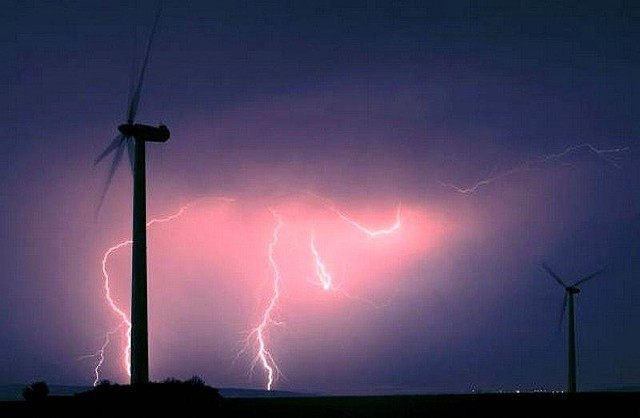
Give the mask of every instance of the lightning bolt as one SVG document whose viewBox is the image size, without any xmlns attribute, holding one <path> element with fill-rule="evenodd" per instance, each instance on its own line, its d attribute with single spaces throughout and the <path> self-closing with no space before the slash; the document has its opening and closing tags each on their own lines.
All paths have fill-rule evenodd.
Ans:
<svg viewBox="0 0 640 418">
<path fill-rule="evenodd" d="M 129 318 L 125 312 L 118 306 L 112 296 L 110 284 L 111 280 L 107 267 L 109 259 L 113 254 L 119 250 L 132 244 L 133 240 L 125 240 L 109 248 L 104 254 L 102 260 L 102 268 L 104 297 L 109 307 L 114 314 L 120 318 L 120 323 L 114 331 L 110 331 L 105 334 L 104 343 L 95 355 L 98 360 L 94 370 L 95 375 L 94 386 L 100 381 L 100 371 L 104 361 L 105 351 L 110 343 L 110 337 L 122 327 L 126 327 L 126 342 L 123 351 L 123 367 L 128 376 L 131 376 L 130 372 L 131 366 L 130 356 L 131 342 L 131 323 Z M 169 222 L 183 215 L 186 210 L 195 204 L 195 201 L 182 207 L 175 213 L 165 217 L 152 219 L 147 222 L 147 228 L 155 224 Z"/>
<path fill-rule="evenodd" d="M 334 287 L 332 277 L 328 271 L 325 264 L 322 260 L 315 244 L 315 235 L 312 230 L 310 242 L 310 248 L 314 258 L 316 276 L 325 291 L 332 290 L 338 291 L 348 298 L 365 302 L 372 305 L 377 308 L 382 306 L 366 298 L 354 296 L 342 289 Z M 373 238 L 391 234 L 398 230 L 401 226 L 401 205 L 397 204 L 395 222 L 389 227 L 376 230 L 367 227 L 356 221 L 337 208 L 331 201 L 321 198 L 324 202 L 329 202 L 328 207 L 338 215 L 338 217 L 369 237 Z"/>
<path fill-rule="evenodd" d="M 316 275 L 320 281 L 324 290 L 328 290 L 332 289 L 332 277 L 327 271 L 326 267 L 320 258 L 319 254 L 315 246 L 315 241 L 314 234 L 312 231 L 311 236 L 311 242 L 310 246 L 315 260 L 315 269 Z"/>
<path fill-rule="evenodd" d="M 396 210 L 396 216 L 395 221 L 390 227 L 382 229 L 377 230 L 373 230 L 362 225 L 354 220 L 338 209 L 333 206 L 332 209 L 339 217 L 359 230 L 370 237 L 376 237 L 384 235 L 388 235 L 393 233 L 401 227 L 401 207 L 399 203 Z"/>
<path fill-rule="evenodd" d="M 100 370 L 105 360 L 105 352 L 107 347 L 110 343 L 111 334 L 112 335 L 119 331 L 123 324 L 120 324 L 117 328 L 112 331 L 105 333 L 104 343 L 96 353 L 95 356 L 99 359 L 94 370 L 95 378 L 93 384 L 94 387 L 97 386 L 100 380 Z"/>
<path fill-rule="evenodd" d="M 341 288 L 334 286 L 333 279 L 315 246 L 315 239 L 312 231 L 310 248 L 314 258 L 315 268 L 315 272 L 320 284 L 325 291 L 332 291 L 337 292 L 350 299 L 368 304 L 376 308 L 380 308 L 387 305 L 390 301 L 390 300 L 383 304 L 377 303 L 372 300 L 362 297 L 353 295 Z"/>
<path fill-rule="evenodd" d="M 506 170 L 478 181 L 469 187 L 459 187 L 450 183 L 439 182 L 442 186 L 450 188 L 459 193 L 466 194 L 474 194 L 480 188 L 501 179 L 523 171 L 527 171 L 532 169 L 541 164 L 551 161 L 557 161 L 561 162 L 564 157 L 581 150 L 586 150 L 595 155 L 602 160 L 612 165 L 616 168 L 620 168 L 620 166 L 614 158 L 618 154 L 629 151 L 630 147 L 626 147 L 607 149 L 599 149 L 588 143 L 581 144 L 568 147 L 563 151 L 556 154 L 552 154 L 528 161 Z"/>
<path fill-rule="evenodd" d="M 372 229 L 365 226 L 353 219 L 343 211 L 339 209 L 333 201 L 307 190 L 306 194 L 322 202 L 328 209 L 332 211 L 340 218 L 357 229 L 370 237 L 377 237 L 383 235 L 390 235 L 401 227 L 401 204 L 398 203 L 396 210 L 395 222 L 389 227 L 377 230 Z"/>
<path fill-rule="evenodd" d="M 258 348 L 255 363 L 259 361 L 265 371 L 267 380 L 266 385 L 267 390 L 271 390 L 280 371 L 266 343 L 268 327 L 272 324 L 279 325 L 273 318 L 273 312 L 277 305 L 280 295 L 280 271 L 273 254 L 279 239 L 279 232 L 283 225 L 282 216 L 272 211 L 277 220 L 277 224 L 273 231 L 272 239 L 268 247 L 268 259 L 274 275 L 273 293 L 270 300 L 262 315 L 261 323 L 251 331 L 249 338 L 255 334 Z M 312 230 L 310 240 L 310 248 L 314 258 L 315 266 L 315 273 L 325 291 L 333 290 L 338 291 L 347 297 L 366 302 L 374 306 L 379 307 L 376 303 L 363 298 L 355 297 L 333 285 L 333 279 L 321 257 L 316 247 L 314 233 Z M 360 231 L 370 237 L 377 237 L 391 234 L 401 227 L 400 213 L 400 205 L 397 206 L 395 222 L 390 227 L 374 230 L 363 225 L 354 220 L 338 209 L 333 204 L 329 206 L 340 218 Z"/>
<path fill-rule="evenodd" d="M 268 304 L 262 315 L 261 321 L 252 331 L 249 337 L 255 336 L 258 347 L 256 358 L 261 364 L 265 371 L 267 380 L 266 388 L 270 391 L 277 378 L 279 373 L 279 369 L 271 353 L 267 347 L 266 341 L 269 325 L 273 324 L 278 325 L 278 322 L 273 319 L 273 313 L 277 305 L 280 295 L 280 269 L 274 257 L 274 252 L 279 240 L 280 231 L 284 224 L 281 216 L 276 211 L 271 211 L 277 222 L 276 226 L 274 227 L 271 240 L 268 245 L 268 257 L 269 263 L 273 272 L 273 289 L 271 297 Z"/>
<path fill-rule="evenodd" d="M 273 292 L 259 323 L 250 333 L 244 348 L 238 355 L 244 351 L 251 338 L 256 338 L 257 352 L 253 364 L 260 363 L 265 372 L 266 378 L 266 388 L 270 391 L 277 380 L 280 370 L 267 344 L 269 326 L 281 324 L 273 319 L 273 313 L 277 306 L 280 296 L 280 269 L 274 257 L 274 252 L 280 238 L 280 231 L 283 225 L 283 219 L 277 212 L 271 211 L 277 222 L 273 231 L 272 238 L 268 246 L 268 260 L 273 273 Z M 376 307 L 380 305 L 366 299 L 352 296 L 348 293 L 333 286 L 333 279 L 321 257 L 317 249 L 315 239 L 315 234 L 312 230 L 310 240 L 310 247 L 314 260 L 314 272 L 325 291 L 333 290 L 338 291 L 347 297 L 366 302 Z M 400 205 L 397 206 L 394 224 L 386 228 L 375 230 L 367 227 L 356 221 L 338 209 L 332 203 L 329 208 L 335 212 L 337 216 L 369 237 L 377 237 L 391 234 L 401 228 Z"/>
</svg>

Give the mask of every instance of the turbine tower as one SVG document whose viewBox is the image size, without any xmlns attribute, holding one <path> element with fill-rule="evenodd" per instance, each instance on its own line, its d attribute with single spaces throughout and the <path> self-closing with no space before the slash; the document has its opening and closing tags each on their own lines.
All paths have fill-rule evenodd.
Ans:
<svg viewBox="0 0 640 418">
<path fill-rule="evenodd" d="M 100 199 L 98 210 L 100 210 L 116 169 L 121 161 L 126 147 L 127 148 L 133 172 L 133 227 L 132 250 L 132 288 L 131 311 L 131 384 L 136 385 L 149 383 L 148 350 L 147 278 L 146 235 L 146 187 L 145 164 L 145 148 L 146 142 L 157 142 L 164 143 L 169 139 L 170 133 L 167 127 L 163 125 L 157 127 L 135 123 L 135 118 L 137 111 L 143 82 L 152 44 L 160 15 L 160 9 L 158 9 L 149 40 L 137 84 L 131 87 L 129 93 L 129 104 L 127 114 L 127 122 L 118 126 L 119 133 L 110 144 L 98 157 L 94 163 L 97 164 L 109 155 L 114 154 L 107 180 Z"/>
<path fill-rule="evenodd" d="M 574 296 L 580 292 L 580 289 L 576 286 L 580 285 L 602 273 L 606 269 L 602 269 L 583 278 L 570 285 L 565 284 L 563 280 L 545 264 L 542 264 L 543 269 L 561 286 L 563 287 L 565 292 L 560 319 L 560 326 L 561 326 L 568 303 L 568 380 L 567 392 L 576 392 L 576 358 L 575 335 L 575 321 Z"/>
</svg>

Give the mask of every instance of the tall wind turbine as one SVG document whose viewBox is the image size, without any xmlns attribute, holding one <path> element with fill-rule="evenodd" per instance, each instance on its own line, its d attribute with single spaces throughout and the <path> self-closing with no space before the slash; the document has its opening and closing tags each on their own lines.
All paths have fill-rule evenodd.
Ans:
<svg viewBox="0 0 640 418">
<path fill-rule="evenodd" d="M 126 123 L 118 126 L 119 133 L 101 154 L 96 158 L 95 165 L 111 154 L 114 154 L 107 180 L 100 199 L 98 211 L 102 205 L 113 176 L 122 159 L 125 148 L 127 148 L 133 172 L 133 234 L 132 257 L 131 341 L 131 383 L 135 385 L 149 383 L 148 352 L 147 295 L 146 222 L 146 190 L 145 167 L 145 142 L 157 142 L 164 143 L 169 139 L 170 133 L 167 127 L 163 125 L 156 127 L 134 123 L 151 48 L 160 15 L 160 9 L 158 9 L 148 43 L 139 77 L 136 85 L 130 88 Z"/>
<path fill-rule="evenodd" d="M 562 279 L 545 264 L 541 264 L 544 269 L 559 285 L 563 287 L 565 292 L 560 319 L 561 326 L 567 306 L 567 301 L 569 306 L 568 315 L 568 376 L 568 392 L 576 392 L 576 359 L 575 336 L 575 323 L 574 296 L 581 291 L 577 286 L 580 285 L 602 273 L 606 269 L 602 269 L 583 278 L 568 286 Z"/>
</svg>

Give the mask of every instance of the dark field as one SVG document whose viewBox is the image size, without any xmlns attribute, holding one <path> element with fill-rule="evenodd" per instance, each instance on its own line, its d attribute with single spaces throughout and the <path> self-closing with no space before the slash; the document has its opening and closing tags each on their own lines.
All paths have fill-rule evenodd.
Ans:
<svg viewBox="0 0 640 418">
<path fill-rule="evenodd" d="M 543 417 L 567 416 L 586 417 L 640 417 L 640 393 L 595 392 L 597 393 L 556 394 L 544 393 L 402 396 L 264 398 L 243 398 L 227 399 L 219 397 L 176 398 L 169 396 L 144 396 L 134 399 L 127 397 L 116 399 L 88 399 L 80 397 L 50 397 L 38 403 L 17 401 L 0 403 L 0 417 L 18 417 L 37 416 L 41 417 L 96 416 L 122 417 L 126 416 L 145 417 L 155 416 L 196 417 L 300 417 L 304 418 L 321 417 L 504 417 L 538 416 Z"/>
</svg>

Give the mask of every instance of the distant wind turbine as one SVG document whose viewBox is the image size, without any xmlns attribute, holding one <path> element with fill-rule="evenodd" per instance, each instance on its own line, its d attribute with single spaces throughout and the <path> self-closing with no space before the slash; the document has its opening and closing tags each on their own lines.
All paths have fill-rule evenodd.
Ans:
<svg viewBox="0 0 640 418">
<path fill-rule="evenodd" d="M 568 285 L 554 272 L 545 264 L 542 264 L 543 269 L 560 285 L 563 287 L 565 291 L 560 319 L 560 326 L 561 326 L 567 306 L 567 301 L 569 306 L 568 333 L 568 392 L 576 392 L 576 359 L 575 336 L 575 325 L 574 296 L 581 291 L 577 286 L 586 282 L 601 274 L 606 269 L 602 269 L 583 278 L 577 281 L 572 285 Z"/>
<path fill-rule="evenodd" d="M 158 8 L 139 76 L 137 84 L 131 87 L 129 93 L 129 103 L 126 122 L 118 127 L 119 133 L 95 161 L 96 165 L 112 153 L 113 158 L 105 186 L 99 201 L 99 212 L 116 170 L 122 159 L 126 147 L 127 148 L 133 172 L 133 228 L 132 261 L 131 338 L 131 384 L 144 384 L 149 382 L 148 351 L 147 294 L 146 224 L 146 190 L 145 167 L 145 142 L 166 142 L 170 136 L 169 129 L 163 125 L 157 127 L 134 123 L 151 48 L 162 9 Z"/>
</svg>

